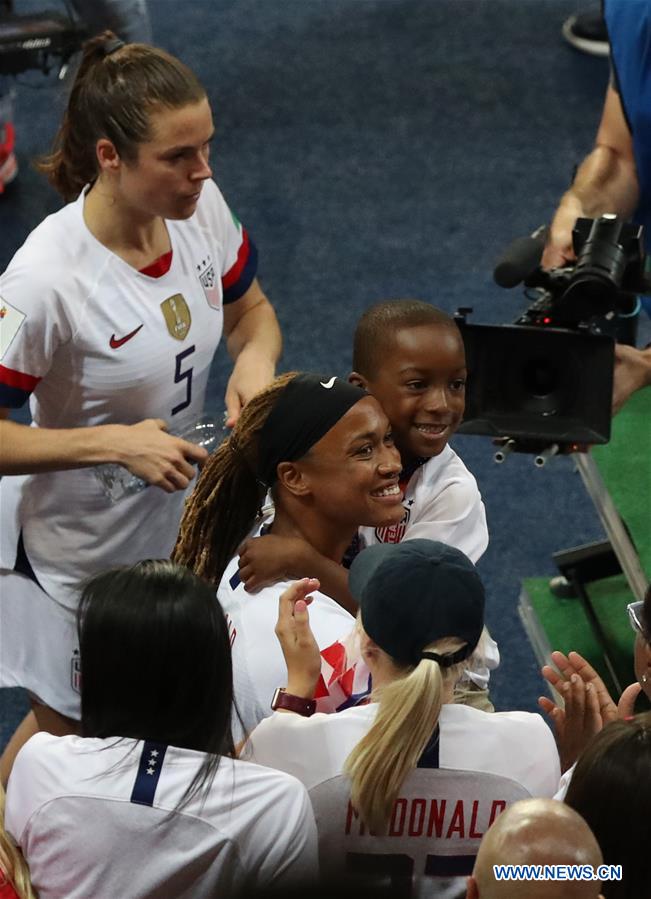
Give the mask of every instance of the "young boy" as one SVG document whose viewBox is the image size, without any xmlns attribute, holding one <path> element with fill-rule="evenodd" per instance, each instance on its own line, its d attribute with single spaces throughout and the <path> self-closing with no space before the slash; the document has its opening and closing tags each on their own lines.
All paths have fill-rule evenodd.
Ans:
<svg viewBox="0 0 651 899">
<path fill-rule="evenodd" d="M 464 416 L 466 373 L 464 345 L 456 323 L 448 314 L 422 301 L 398 300 L 373 305 L 362 316 L 355 331 L 351 382 L 364 388 L 379 400 L 391 423 L 394 441 L 401 455 L 403 468 L 400 481 L 405 515 L 399 524 L 380 529 L 360 528 L 357 550 L 377 542 L 397 543 L 405 539 L 422 538 L 438 540 L 461 549 L 475 564 L 489 544 L 485 510 L 475 479 L 448 443 Z M 316 554 L 301 540 L 267 537 L 246 540 L 240 549 L 240 577 L 249 591 L 281 578 L 318 577 L 324 591 L 349 609 L 352 601 L 348 589 L 346 568 Z M 499 651 L 486 630 L 481 645 L 486 664 L 470 670 L 467 701 L 487 709 L 488 669 L 499 665 Z"/>
<path fill-rule="evenodd" d="M 381 529 L 361 528 L 360 533 L 365 546 L 377 542 L 396 543 L 404 539 L 423 538 L 438 540 L 455 546 L 476 563 L 487 547 L 488 539 L 485 511 L 474 477 L 447 443 L 462 420 L 465 404 L 466 366 L 463 342 L 455 322 L 449 315 L 423 302 L 405 300 L 379 304 L 368 309 L 359 321 L 354 338 L 353 372 L 349 378 L 379 399 L 391 423 L 395 443 L 401 455 L 403 468 L 400 485 L 403 492 L 404 518 L 397 526 Z"/>
</svg>

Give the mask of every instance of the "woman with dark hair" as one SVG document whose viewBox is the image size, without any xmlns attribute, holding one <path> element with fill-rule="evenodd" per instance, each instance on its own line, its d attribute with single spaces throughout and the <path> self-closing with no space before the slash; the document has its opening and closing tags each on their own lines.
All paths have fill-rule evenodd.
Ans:
<svg viewBox="0 0 651 899">
<path fill-rule="evenodd" d="M 189 431 L 202 413 L 209 368 L 223 333 L 235 364 L 226 392 L 227 424 L 233 425 L 246 401 L 272 379 L 281 342 L 275 314 L 256 279 L 257 251 L 210 176 L 209 153 L 214 127 L 206 91 L 189 68 L 165 51 L 143 44 L 123 44 L 110 31 L 87 41 L 53 152 L 40 166 L 68 204 L 34 229 L 1 278 L 0 419 L 30 399 L 33 426 L 0 420 L 1 475 L 2 539 L 0 550 L 3 638 L 0 648 L 0 684 L 26 687 L 33 697 L 38 724 L 68 734 L 79 716 L 79 693 L 74 689 L 76 584 L 98 570 L 151 557 L 168 557 L 173 547 L 188 486 L 207 451 L 176 435 Z M 157 489 L 147 489 L 113 503 L 104 493 L 93 466 L 115 462 Z M 30 718 L 9 754 L 38 726 Z"/>
<path fill-rule="evenodd" d="M 553 795 L 558 782 L 559 764 L 553 736 L 540 715 L 520 712 L 490 713 L 453 702 L 454 687 L 481 636 L 484 623 L 484 588 L 474 566 L 460 550 L 433 540 L 415 539 L 395 544 L 378 544 L 362 551 L 352 563 L 348 587 L 360 606 L 361 650 L 373 678 L 372 702 L 329 715 L 309 714 L 310 709 L 299 707 L 313 699 L 319 673 L 318 650 L 311 632 L 313 605 L 308 613 L 305 599 L 316 583 L 307 579 L 291 586 L 280 598 L 277 633 L 287 665 L 286 693 L 294 699 L 293 713 L 276 714 L 257 725 L 242 756 L 295 775 L 309 790 L 317 822 L 322 870 L 333 872 L 342 867 L 409 879 L 413 875 L 458 876 L 470 874 L 481 837 L 500 811 L 517 799 Z"/>
<path fill-rule="evenodd" d="M 621 866 L 621 880 L 603 881 L 603 895 L 608 899 L 640 899 L 651 896 L 651 867 L 648 856 L 648 822 L 651 817 L 651 713 L 645 713 L 628 720 L 611 722 L 590 742 L 575 766 L 565 801 L 583 817 L 596 837 L 603 854 L 604 864 Z"/>
<path fill-rule="evenodd" d="M 230 729 L 232 694 L 231 663 L 227 625 L 212 588 L 188 571 L 167 561 L 145 561 L 128 568 L 114 569 L 91 578 L 84 587 L 79 608 L 79 641 L 83 671 L 81 736 L 56 737 L 42 732 L 30 738 L 17 756 L 8 785 L 6 825 L 27 860 L 35 888 L 41 897 L 139 896 L 226 896 L 245 883 L 278 884 L 315 875 L 315 825 L 304 788 L 285 775 L 235 760 Z"/>
<path fill-rule="evenodd" d="M 238 548 L 245 537 L 265 532 L 302 539 L 328 559 L 340 564 L 360 524 L 379 527 L 397 523 L 404 513 L 398 479 L 401 466 L 387 418 L 377 400 L 344 380 L 320 375 L 289 373 L 278 378 L 246 406 L 229 439 L 210 457 L 187 504 L 174 558 L 218 586 L 218 598 L 229 620 L 233 657 L 235 697 L 246 733 L 271 712 L 274 689 L 285 676 L 285 663 L 273 633 L 278 598 L 288 584 L 284 579 L 253 594 L 246 592 L 238 571 Z M 317 593 L 311 617 L 318 645 L 324 650 L 351 633 L 355 618 L 328 595 Z M 262 507 L 269 490 L 274 501 L 273 521 L 262 519 Z M 355 684 L 351 682 L 345 701 L 354 702 Z M 319 698 L 327 698 L 327 683 L 320 684 Z M 273 701 L 282 704 L 284 697 L 278 694 Z M 338 643 L 334 655 L 341 655 Z M 367 675 L 362 688 L 367 690 Z"/>
</svg>

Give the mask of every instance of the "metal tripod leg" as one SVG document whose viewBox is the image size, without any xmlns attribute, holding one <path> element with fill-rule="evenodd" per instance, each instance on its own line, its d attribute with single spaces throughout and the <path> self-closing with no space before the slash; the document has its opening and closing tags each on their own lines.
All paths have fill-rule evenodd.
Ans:
<svg viewBox="0 0 651 899">
<path fill-rule="evenodd" d="M 639 601 L 643 600 L 648 584 L 648 580 L 641 566 L 637 552 L 623 524 L 619 514 L 602 478 L 592 455 L 588 453 L 576 453 L 575 460 L 586 489 L 593 502 L 634 597 Z"/>
<path fill-rule="evenodd" d="M 584 611 L 592 629 L 593 633 L 601 648 L 604 661 L 618 695 L 622 693 L 622 686 L 618 677 L 608 649 L 608 643 L 600 622 L 595 612 L 594 608 L 583 583 L 579 578 L 573 578 L 571 570 L 566 575 L 573 584 L 582 604 Z"/>
</svg>

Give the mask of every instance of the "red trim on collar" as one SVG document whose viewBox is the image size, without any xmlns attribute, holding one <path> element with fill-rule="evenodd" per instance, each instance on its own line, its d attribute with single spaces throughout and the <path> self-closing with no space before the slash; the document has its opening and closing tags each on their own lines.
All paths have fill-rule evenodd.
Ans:
<svg viewBox="0 0 651 899">
<path fill-rule="evenodd" d="M 172 262 L 173 251 L 171 250 L 162 255 L 152 263 L 138 271 L 150 277 L 157 278 L 162 276 L 168 272 L 171 266 Z"/>
</svg>

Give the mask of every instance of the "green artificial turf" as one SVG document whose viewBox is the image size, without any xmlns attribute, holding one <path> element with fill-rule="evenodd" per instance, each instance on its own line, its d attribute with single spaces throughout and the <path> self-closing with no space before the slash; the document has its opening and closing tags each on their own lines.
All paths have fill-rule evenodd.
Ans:
<svg viewBox="0 0 651 899">
<path fill-rule="evenodd" d="M 651 389 L 638 391 L 613 421 L 611 440 L 607 445 L 594 447 L 592 453 L 607 488 L 620 514 L 626 523 L 636 546 L 643 570 L 651 577 Z M 550 592 L 547 578 L 531 578 L 524 581 L 524 588 L 552 650 L 577 651 L 586 657 L 602 675 L 611 689 L 613 685 L 580 599 L 559 599 Z M 632 654 L 634 637 L 628 621 L 626 605 L 634 599 L 623 575 L 589 583 L 587 591 L 606 637 L 612 662 L 623 686 L 634 680 Z"/>
</svg>

